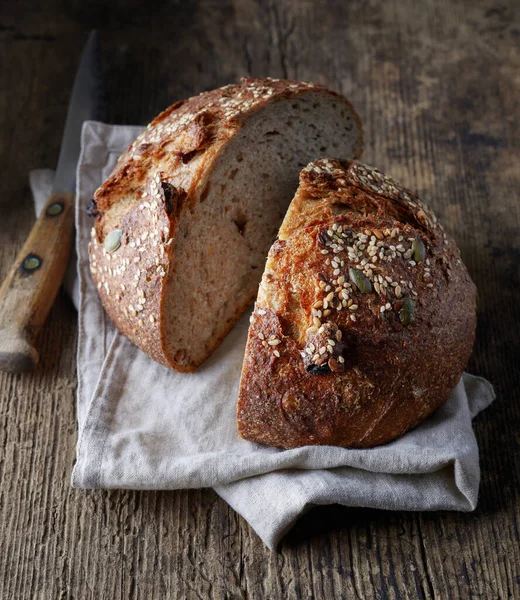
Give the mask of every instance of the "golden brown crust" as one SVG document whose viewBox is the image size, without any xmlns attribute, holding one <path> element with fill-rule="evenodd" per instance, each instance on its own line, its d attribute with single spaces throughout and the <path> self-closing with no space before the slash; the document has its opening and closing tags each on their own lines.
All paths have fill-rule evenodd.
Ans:
<svg viewBox="0 0 520 600">
<path fill-rule="evenodd" d="M 346 99 L 326 88 L 309 83 L 283 80 L 246 78 L 236 85 L 229 85 L 176 103 L 160 114 L 121 156 L 111 176 L 96 192 L 91 207 L 96 216 L 91 245 L 92 276 L 97 286 L 103 306 L 120 331 L 155 360 L 181 371 L 193 371 L 199 364 L 187 363 L 168 355 L 161 310 L 169 275 L 173 269 L 175 238 L 178 223 L 184 210 L 192 210 L 204 195 L 213 166 L 225 147 L 250 115 L 266 104 L 281 97 L 291 97 L 313 91 L 338 97 L 352 112 L 361 130 L 358 117 Z M 116 251 L 108 252 L 102 248 L 105 238 L 114 228 L 122 231 L 121 245 Z M 165 196 L 165 190 L 175 200 L 173 208 Z M 213 349 L 222 341 L 223 336 L 214 340 Z M 248 303 L 237 310 L 237 319 Z M 357 155 L 361 154 L 361 141 Z"/>
<path fill-rule="evenodd" d="M 471 352 L 476 322 L 475 289 L 453 240 L 446 235 L 433 213 L 411 193 L 375 169 L 353 162 L 321 159 L 310 164 L 300 175 L 300 186 L 270 252 L 251 323 L 242 374 L 237 415 L 240 435 L 249 440 L 285 448 L 314 444 L 367 447 L 387 442 L 418 424 L 445 401 L 461 375 Z"/>
<path fill-rule="evenodd" d="M 89 247 L 91 274 L 97 286 L 99 296 L 106 311 L 122 333 L 138 346 L 145 347 L 152 358 L 168 366 L 161 349 L 160 338 L 160 306 L 163 282 L 166 277 L 171 256 L 175 222 L 170 216 L 167 207 L 171 206 L 172 198 L 167 199 L 164 189 L 169 189 L 167 184 L 157 175 L 141 195 L 141 200 L 137 206 L 122 216 L 117 229 L 121 234 L 120 245 L 113 251 L 107 251 L 95 228 L 92 229 Z"/>
<path fill-rule="evenodd" d="M 232 84 L 177 102 L 157 116 L 119 159 L 116 168 L 110 177 L 96 192 L 94 198 L 98 210 L 103 213 L 120 200 L 121 195 L 129 192 L 135 193 L 154 171 L 159 169 L 173 177 L 192 198 L 200 174 L 207 166 L 208 159 L 213 159 L 217 150 L 232 137 L 251 113 L 277 98 L 298 96 L 309 91 L 318 91 L 341 99 L 355 113 L 348 101 L 340 95 L 322 86 L 310 83 L 275 79 L 243 78 L 240 84 Z M 194 169 L 190 164 L 197 154 L 209 148 L 212 150 L 201 165 L 198 161 Z M 355 116 L 361 132 L 359 117 Z M 357 155 L 361 155 L 361 143 Z M 97 228 L 102 222 L 96 221 Z"/>
</svg>

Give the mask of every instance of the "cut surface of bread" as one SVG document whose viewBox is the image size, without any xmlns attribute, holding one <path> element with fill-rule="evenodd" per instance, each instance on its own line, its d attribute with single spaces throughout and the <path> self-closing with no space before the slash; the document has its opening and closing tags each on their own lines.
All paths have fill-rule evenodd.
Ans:
<svg viewBox="0 0 520 600">
<path fill-rule="evenodd" d="M 355 158 L 361 153 L 362 137 L 359 120 L 350 104 L 343 97 L 319 86 L 288 81 L 248 79 L 239 84 L 215 90 L 176 104 L 160 115 L 120 159 L 114 172 L 94 196 L 97 217 L 91 241 L 91 270 L 105 309 L 122 332 L 156 360 L 181 371 L 192 371 L 209 356 L 255 297 L 268 251 L 296 188 L 300 169 L 317 155 L 326 153 Z M 105 240 L 120 234 L 120 245 L 113 251 Z"/>
<path fill-rule="evenodd" d="M 180 220 L 175 248 L 175 258 L 164 308 L 169 317 L 166 327 L 166 340 L 171 350 L 185 349 L 188 363 L 200 364 L 255 297 L 269 248 L 274 240 L 297 185 L 299 171 L 307 162 L 327 148 L 346 156 L 356 155 L 359 149 L 359 134 L 351 114 L 340 115 L 346 109 L 340 101 L 313 92 L 296 98 L 273 101 L 253 115 L 222 153 L 207 184 L 207 195 L 194 212 L 186 212 Z"/>
<path fill-rule="evenodd" d="M 460 378 L 472 349 L 476 324 L 475 289 L 453 240 L 447 235 L 433 213 L 417 197 L 378 170 L 352 161 L 320 159 L 307 166 L 300 175 L 300 185 L 269 254 L 251 321 L 241 379 L 237 415 L 239 433 L 248 440 L 284 448 L 316 444 L 352 447 L 369 447 L 389 441 L 420 423 L 445 400 Z"/>
</svg>

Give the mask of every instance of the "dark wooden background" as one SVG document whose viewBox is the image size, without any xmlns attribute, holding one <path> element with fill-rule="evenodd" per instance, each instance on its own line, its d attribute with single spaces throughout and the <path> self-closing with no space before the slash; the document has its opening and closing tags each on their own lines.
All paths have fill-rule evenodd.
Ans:
<svg viewBox="0 0 520 600">
<path fill-rule="evenodd" d="M 0 599 L 134 599 L 173 598 L 282 599 L 520 598 L 519 517 L 519 341 L 520 39 L 520 4 L 511 0 L 424 0 L 347 1 L 245 0 L 159 2 L 154 0 L 104 3 L 81 0 L 3 0 L 0 4 L 0 272 L 2 279 L 35 219 L 26 176 L 30 168 L 55 167 L 68 98 L 80 51 L 90 27 L 100 28 L 109 123 L 144 123 L 173 101 L 246 75 L 284 77 L 322 82 L 347 94 L 364 120 L 366 135 L 365 161 L 383 169 L 421 193 L 455 237 L 479 290 L 479 328 L 470 370 L 493 381 L 498 395 L 496 403 L 476 419 L 475 428 L 481 451 L 482 480 L 479 505 L 475 513 L 397 513 L 337 507 L 316 508 L 299 522 L 275 553 L 267 550 L 248 525 L 210 490 L 150 493 L 71 490 L 68 484 L 75 454 L 76 315 L 68 299 L 60 295 L 40 340 L 42 363 L 35 375 L 0 375 Z"/>
</svg>

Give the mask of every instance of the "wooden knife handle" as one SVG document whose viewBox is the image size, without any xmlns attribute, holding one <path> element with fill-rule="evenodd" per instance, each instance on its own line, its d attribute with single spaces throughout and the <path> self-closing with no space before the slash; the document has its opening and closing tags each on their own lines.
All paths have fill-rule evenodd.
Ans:
<svg viewBox="0 0 520 600">
<path fill-rule="evenodd" d="M 74 217 L 73 194 L 65 193 L 54 193 L 50 197 L 45 207 L 30 233 L 0 289 L 0 370 L 17 373 L 32 370 L 38 362 L 39 356 L 34 346 L 35 340 L 52 306 L 63 279 L 71 250 L 74 228 Z"/>
</svg>

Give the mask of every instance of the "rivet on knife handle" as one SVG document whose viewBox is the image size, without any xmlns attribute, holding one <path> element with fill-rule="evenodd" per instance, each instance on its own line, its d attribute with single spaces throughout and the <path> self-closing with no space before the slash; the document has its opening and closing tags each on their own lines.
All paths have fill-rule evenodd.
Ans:
<svg viewBox="0 0 520 600">
<path fill-rule="evenodd" d="M 32 370 L 39 360 L 38 353 L 34 346 L 35 340 L 52 306 L 63 279 L 71 250 L 74 226 L 73 195 L 68 193 L 54 193 L 49 199 L 45 208 L 38 219 L 25 242 L 0 289 L 0 370 L 11 372 L 21 372 Z"/>
</svg>

